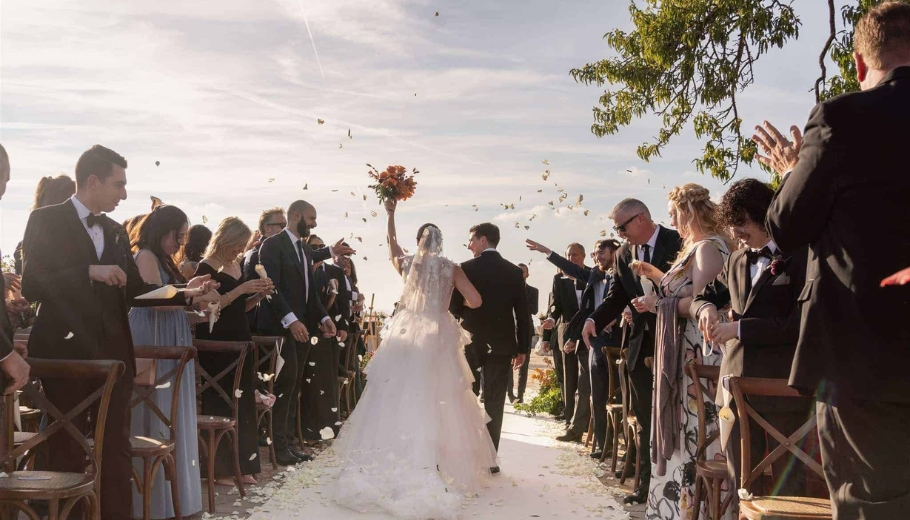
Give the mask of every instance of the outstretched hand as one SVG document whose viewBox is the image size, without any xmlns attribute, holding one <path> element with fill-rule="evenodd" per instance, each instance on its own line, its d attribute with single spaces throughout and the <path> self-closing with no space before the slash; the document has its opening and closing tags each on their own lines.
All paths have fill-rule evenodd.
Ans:
<svg viewBox="0 0 910 520">
<path fill-rule="evenodd" d="M 546 254 L 544 255 L 549 255 L 551 252 L 551 250 L 545 246 L 537 242 L 530 239 L 526 239 L 526 245 L 530 251 L 536 251 Z"/>
<path fill-rule="evenodd" d="M 910 280 L 910 266 L 888 277 L 881 281 L 880 285 L 881 287 L 897 285 L 906 285 Z"/>
</svg>

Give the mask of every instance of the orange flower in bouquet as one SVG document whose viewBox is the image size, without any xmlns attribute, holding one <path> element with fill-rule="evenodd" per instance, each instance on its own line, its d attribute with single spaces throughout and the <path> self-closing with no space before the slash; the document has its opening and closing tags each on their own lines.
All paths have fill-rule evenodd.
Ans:
<svg viewBox="0 0 910 520">
<path fill-rule="evenodd" d="M 414 168 L 409 175 L 406 168 L 400 165 L 388 166 L 386 170 L 381 172 L 371 165 L 367 164 L 370 169 L 369 176 L 377 183 L 369 186 L 369 187 L 375 191 L 380 200 L 380 203 L 384 203 L 388 199 L 399 201 L 406 200 L 414 195 L 416 188 L 416 183 L 414 176 L 420 172 Z"/>
</svg>

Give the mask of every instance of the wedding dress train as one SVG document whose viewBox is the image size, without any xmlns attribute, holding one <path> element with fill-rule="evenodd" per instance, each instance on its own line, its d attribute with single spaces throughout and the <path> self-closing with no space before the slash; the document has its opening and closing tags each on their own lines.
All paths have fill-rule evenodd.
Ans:
<svg viewBox="0 0 910 520">
<path fill-rule="evenodd" d="M 496 452 L 486 427 L 488 418 L 471 390 L 473 375 L 464 356 L 464 347 L 471 337 L 447 310 L 453 287 L 454 263 L 440 256 L 442 242 L 440 230 L 430 227 L 425 233 L 416 256 L 405 263 L 406 285 L 397 313 L 388 321 L 381 334 L 383 342 L 367 366 L 368 382 L 365 393 L 334 444 L 334 450 L 342 460 L 342 470 L 333 487 L 333 497 L 340 505 L 362 512 L 386 511 L 399 518 L 421 520 L 456 519 L 466 495 L 476 492 L 492 466 L 498 466 Z"/>
</svg>

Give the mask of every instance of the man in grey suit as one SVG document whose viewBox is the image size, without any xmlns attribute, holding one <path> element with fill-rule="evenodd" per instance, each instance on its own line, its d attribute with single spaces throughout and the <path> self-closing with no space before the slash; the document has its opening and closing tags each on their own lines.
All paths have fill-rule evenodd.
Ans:
<svg viewBox="0 0 910 520">
<path fill-rule="evenodd" d="M 887 2 L 871 8 L 855 27 L 854 59 L 861 90 L 825 101 L 812 110 L 802 138 L 797 127 L 792 127 L 793 143 L 766 121 L 753 138 L 763 154 L 758 158 L 784 176 L 768 212 L 767 223 L 774 242 L 787 254 L 809 245 L 806 284 L 799 297 L 802 306 L 802 322 L 789 385 L 816 396 L 821 456 L 836 519 L 906 519 L 910 506 L 910 386 L 906 361 L 910 335 L 910 287 L 881 287 L 881 280 L 910 264 L 910 216 L 907 138 L 910 133 L 910 4 Z"/>
</svg>

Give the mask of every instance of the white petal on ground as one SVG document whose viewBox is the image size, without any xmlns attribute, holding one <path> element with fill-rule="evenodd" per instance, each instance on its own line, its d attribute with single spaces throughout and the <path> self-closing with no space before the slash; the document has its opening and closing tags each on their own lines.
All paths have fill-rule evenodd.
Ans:
<svg viewBox="0 0 910 520">
<path fill-rule="evenodd" d="M 333 429 L 330 427 L 326 427 L 322 429 L 319 431 L 321 438 L 324 440 L 329 440 L 334 438 L 335 436 Z"/>
</svg>

